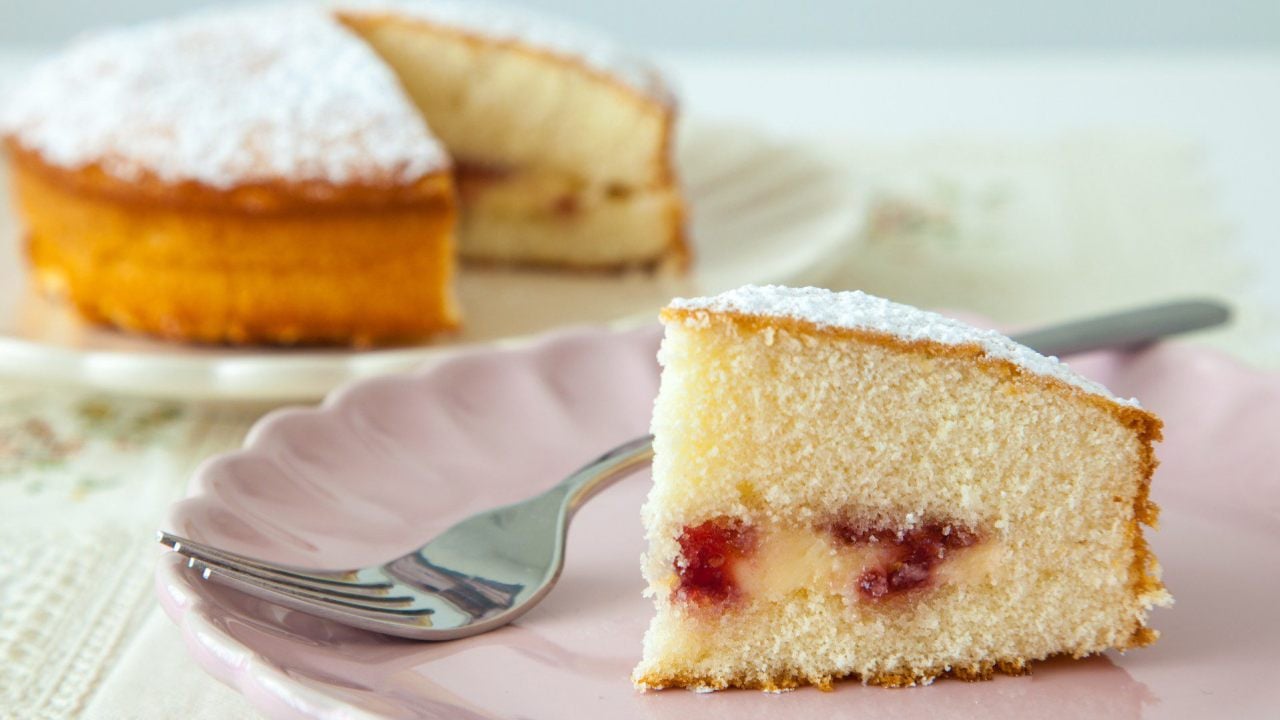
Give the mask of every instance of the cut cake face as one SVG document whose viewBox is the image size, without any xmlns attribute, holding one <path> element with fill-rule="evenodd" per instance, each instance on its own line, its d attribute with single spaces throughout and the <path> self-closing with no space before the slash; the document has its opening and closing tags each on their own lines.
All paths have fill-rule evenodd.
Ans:
<svg viewBox="0 0 1280 720">
<path fill-rule="evenodd" d="M 626 54 L 610 41 L 591 31 L 505 7 L 471 2 L 379 2 L 340 3 L 338 17 L 369 44 L 398 75 L 408 95 L 449 151 L 462 205 L 459 252 L 466 259 L 487 263 L 607 269 L 658 265 L 683 266 L 689 257 L 683 234 L 683 204 L 673 171 L 675 102 L 663 80 L 648 63 Z"/>
<path fill-rule="evenodd" d="M 650 546 L 643 567 L 657 610 L 632 680 L 640 687 L 782 689 L 852 676 L 872 684 L 913 685 L 947 674 L 969 679 L 1024 671 L 1027 662 L 1058 654 L 1079 656 L 1149 644 L 1157 634 L 1145 625 L 1148 610 L 1170 602 L 1140 529 L 1157 517 L 1148 490 L 1161 423 L 1153 414 L 1000 335 L 868 295 L 808 289 L 748 287 L 713 298 L 674 301 L 663 313 L 662 383 L 654 414 L 654 486 L 642 513 Z"/>
</svg>

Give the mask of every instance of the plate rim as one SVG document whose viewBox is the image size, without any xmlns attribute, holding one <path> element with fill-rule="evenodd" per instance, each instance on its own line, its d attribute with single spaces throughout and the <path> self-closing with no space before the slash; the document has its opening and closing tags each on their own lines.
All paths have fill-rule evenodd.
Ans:
<svg viewBox="0 0 1280 720">
<path fill-rule="evenodd" d="M 523 347 L 535 342 L 540 335 L 579 323 L 565 325 L 487 340 L 440 345 L 424 344 L 363 350 L 337 347 L 280 351 L 256 346 L 229 349 L 233 354 L 213 358 L 184 355 L 185 343 L 167 344 L 157 352 L 104 349 L 79 349 L 0 332 L 0 374 L 34 380 L 65 383 L 87 389 L 163 399 L 192 401 L 211 400 L 279 402 L 315 401 L 348 381 L 409 369 L 482 347 Z M 760 154 L 782 151 L 802 158 L 805 163 L 826 172 L 832 180 L 853 175 L 820 152 L 815 143 L 764 131 L 741 123 L 695 120 L 681 119 L 680 143 L 693 142 L 699 137 L 728 133 L 734 142 L 750 142 Z M 841 223 L 840 242 L 829 239 L 802 263 L 775 274 L 766 266 L 752 282 L 783 284 L 815 282 L 832 253 L 844 245 L 857 243 L 868 220 L 870 199 L 862 186 L 851 179 L 837 215 L 833 206 L 831 217 Z M 635 311 L 597 324 L 623 331 L 653 320 L 657 307 L 651 311 Z M 159 375 L 170 379 L 157 385 L 153 380 Z M 308 373 L 306 380 L 296 377 L 299 371 Z M 292 383 L 279 383 L 286 376 Z"/>
</svg>

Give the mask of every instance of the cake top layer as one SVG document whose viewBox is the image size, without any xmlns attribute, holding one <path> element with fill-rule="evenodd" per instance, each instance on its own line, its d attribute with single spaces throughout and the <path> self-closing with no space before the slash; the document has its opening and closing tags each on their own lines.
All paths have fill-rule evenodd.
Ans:
<svg viewBox="0 0 1280 720">
<path fill-rule="evenodd" d="M 376 13 L 387 12 L 456 28 L 460 31 L 499 41 L 512 41 L 568 59 L 577 61 L 589 69 L 614 78 L 631 88 L 654 99 L 669 103 L 672 95 L 661 76 L 649 62 L 628 52 L 609 37 L 580 25 L 534 13 L 522 8 L 495 3 L 452 0 L 338 0 L 334 5 L 343 11 Z"/>
<path fill-rule="evenodd" d="M 1101 385 L 1078 374 L 1056 358 L 1045 356 L 994 331 L 980 329 L 954 319 L 857 291 L 839 292 L 816 288 L 793 288 L 778 286 L 745 286 L 716 296 L 673 300 L 669 306 L 677 310 L 728 313 L 751 316 L 786 318 L 813 324 L 817 327 L 869 331 L 890 335 L 906 341 L 929 341 L 949 346 L 977 345 L 991 358 L 1007 361 L 1031 373 L 1056 379 L 1084 391 L 1126 406 L 1139 407 L 1137 399 L 1119 399 Z"/>
<path fill-rule="evenodd" d="M 75 169 L 97 164 L 108 174 L 130 180 L 151 176 L 167 182 L 193 181 L 217 188 L 272 181 L 386 184 L 409 183 L 448 165 L 449 160 L 399 86 L 394 75 L 368 47 L 323 10 L 291 4 L 207 13 L 89 36 L 37 69 L 0 112 L 0 128 L 50 164 Z"/>
</svg>

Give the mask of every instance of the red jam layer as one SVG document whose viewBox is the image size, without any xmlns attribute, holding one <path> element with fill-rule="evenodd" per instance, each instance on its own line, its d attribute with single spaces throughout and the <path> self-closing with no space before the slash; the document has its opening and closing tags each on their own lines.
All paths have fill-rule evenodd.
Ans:
<svg viewBox="0 0 1280 720">
<path fill-rule="evenodd" d="M 887 551 L 882 562 L 863 569 L 856 582 L 857 592 L 868 600 L 880 600 L 932 585 L 936 567 L 947 559 L 949 553 L 972 546 L 981 540 L 979 535 L 970 528 L 952 522 L 931 522 L 904 530 L 880 525 L 867 525 L 842 521 L 831 524 L 829 530 L 839 543 L 848 546 L 879 547 Z"/>
<path fill-rule="evenodd" d="M 732 598 L 739 592 L 734 577 L 734 566 L 755 549 L 755 532 L 739 520 L 717 518 L 697 525 L 685 527 L 678 540 L 681 552 L 675 563 L 678 582 L 675 591 L 677 598 L 699 604 L 720 603 Z"/>
<path fill-rule="evenodd" d="M 580 208 L 580 203 L 578 197 L 573 194 L 565 194 L 557 197 L 551 205 L 552 213 L 563 218 L 571 217 L 577 214 Z"/>
<path fill-rule="evenodd" d="M 480 193 L 494 185 L 503 182 L 515 174 L 516 169 L 512 166 L 461 161 L 454 161 L 454 178 L 458 194 L 464 200 L 470 201 L 476 199 Z"/>
</svg>

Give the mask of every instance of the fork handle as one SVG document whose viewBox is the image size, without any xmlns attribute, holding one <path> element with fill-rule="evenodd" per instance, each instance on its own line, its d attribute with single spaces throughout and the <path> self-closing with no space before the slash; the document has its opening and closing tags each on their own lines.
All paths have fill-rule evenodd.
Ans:
<svg viewBox="0 0 1280 720">
<path fill-rule="evenodd" d="M 1229 307 L 1218 301 L 1196 299 L 1172 302 L 1127 310 L 1055 325 L 1014 335 L 1014 340 L 1045 355 L 1062 356 L 1104 349 L 1124 349 L 1137 347 L 1169 336 L 1216 326 L 1227 322 L 1231 315 Z"/>
<path fill-rule="evenodd" d="M 570 514 L 598 492 L 627 476 L 637 471 L 648 467 L 653 456 L 652 435 L 647 435 L 619 445 L 577 471 L 560 483 L 554 490 L 566 493 L 565 507 Z"/>
<path fill-rule="evenodd" d="M 1224 324 L 1231 316 L 1227 305 L 1211 300 L 1185 300 L 1138 308 L 1056 325 L 1012 336 L 1014 340 L 1046 355 L 1068 355 L 1096 350 L 1134 348 L 1169 336 Z M 626 476 L 649 465 L 653 455 L 652 436 L 645 436 L 627 442 L 611 450 L 571 475 L 550 492 L 563 492 L 566 497 L 565 508 L 570 515 L 592 496 Z"/>
</svg>

